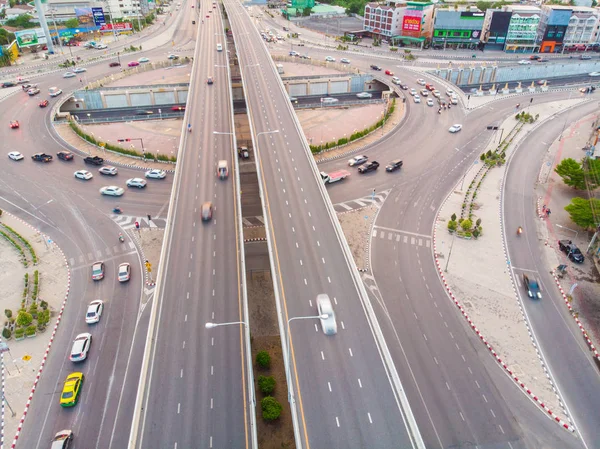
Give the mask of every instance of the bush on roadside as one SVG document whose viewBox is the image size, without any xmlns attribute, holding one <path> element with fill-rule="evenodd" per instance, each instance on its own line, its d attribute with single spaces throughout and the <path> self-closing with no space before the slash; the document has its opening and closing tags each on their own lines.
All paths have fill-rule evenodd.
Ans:
<svg viewBox="0 0 600 449">
<path fill-rule="evenodd" d="M 10 329 L 8 328 L 4 328 L 2 332 L 2 334 L 3 338 L 7 340 L 10 339 L 12 334 Z"/>
<path fill-rule="evenodd" d="M 12 310 L 8 309 L 5 309 L 4 314 L 5 312 L 5 315 L 9 320 L 12 316 Z"/>
<path fill-rule="evenodd" d="M 262 411 L 263 419 L 267 421 L 272 421 L 278 419 L 280 416 L 283 408 L 281 404 L 274 398 L 270 396 L 268 396 L 261 400 L 261 407 Z"/>
<path fill-rule="evenodd" d="M 268 352 L 266 351 L 261 351 L 257 353 L 256 358 L 256 362 L 259 367 L 264 369 L 268 369 L 270 366 L 271 358 Z"/>
<path fill-rule="evenodd" d="M 25 330 L 25 335 L 28 336 L 32 336 L 36 334 L 36 326 L 34 325 L 29 325 Z"/>
<path fill-rule="evenodd" d="M 276 385 L 276 382 L 273 376 L 266 376 L 260 375 L 258 378 L 258 385 L 261 392 L 266 395 L 270 395 L 274 390 Z"/>
<path fill-rule="evenodd" d="M 17 328 L 15 331 L 15 338 L 21 338 L 23 337 L 25 333 L 25 329 L 23 328 Z"/>
<path fill-rule="evenodd" d="M 19 311 L 17 318 L 17 324 L 21 327 L 26 327 L 30 325 L 33 320 L 33 318 L 31 314 L 26 311 L 22 309 L 22 310 Z"/>
</svg>

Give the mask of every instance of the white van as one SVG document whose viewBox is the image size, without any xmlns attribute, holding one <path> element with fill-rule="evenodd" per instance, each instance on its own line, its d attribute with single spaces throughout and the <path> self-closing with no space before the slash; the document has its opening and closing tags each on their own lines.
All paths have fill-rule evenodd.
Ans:
<svg viewBox="0 0 600 449">
<path fill-rule="evenodd" d="M 222 51 L 222 45 L 223 44 L 219 43 L 217 45 L 217 51 L 220 52 Z"/>
</svg>

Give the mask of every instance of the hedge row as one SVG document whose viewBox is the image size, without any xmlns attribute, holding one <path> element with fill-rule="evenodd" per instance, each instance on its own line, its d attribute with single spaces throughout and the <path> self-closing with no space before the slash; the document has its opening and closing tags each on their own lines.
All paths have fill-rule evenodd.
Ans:
<svg viewBox="0 0 600 449">
<path fill-rule="evenodd" d="M 25 267 L 27 267 L 27 260 L 24 252 L 22 248 L 11 237 L 6 233 L 0 230 L 0 234 L 6 238 L 17 250 L 20 254 L 22 259 L 22 262 Z"/>
<path fill-rule="evenodd" d="M 7 225 L 3 224 L 2 226 L 7 229 L 13 234 L 26 246 L 30 253 L 34 264 L 37 264 L 38 259 L 34 249 L 33 248 L 28 241 L 13 229 Z"/>
</svg>

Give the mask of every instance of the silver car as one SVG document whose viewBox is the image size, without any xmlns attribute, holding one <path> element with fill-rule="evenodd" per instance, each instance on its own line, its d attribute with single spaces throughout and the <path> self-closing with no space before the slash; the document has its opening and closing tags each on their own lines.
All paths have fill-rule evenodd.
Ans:
<svg viewBox="0 0 600 449">
<path fill-rule="evenodd" d="M 126 181 L 126 185 L 129 187 L 133 187 L 142 188 L 146 187 L 147 183 L 148 182 L 144 179 L 140 178 L 131 178 Z"/>
<path fill-rule="evenodd" d="M 329 335 L 333 335 L 337 333 L 337 324 L 330 298 L 327 294 L 319 294 L 316 299 L 318 311 L 320 318 L 321 326 L 324 334 Z M 325 315 L 328 318 L 324 318 Z"/>
</svg>

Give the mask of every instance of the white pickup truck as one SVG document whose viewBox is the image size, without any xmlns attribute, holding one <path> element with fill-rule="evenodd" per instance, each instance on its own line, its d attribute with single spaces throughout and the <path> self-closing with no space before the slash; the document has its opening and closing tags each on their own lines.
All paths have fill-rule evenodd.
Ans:
<svg viewBox="0 0 600 449">
<path fill-rule="evenodd" d="M 337 182 L 344 179 L 349 176 L 350 176 L 350 172 L 349 172 L 345 170 L 340 170 L 338 171 L 332 172 L 330 173 L 320 172 L 322 179 L 325 184 Z"/>
</svg>

